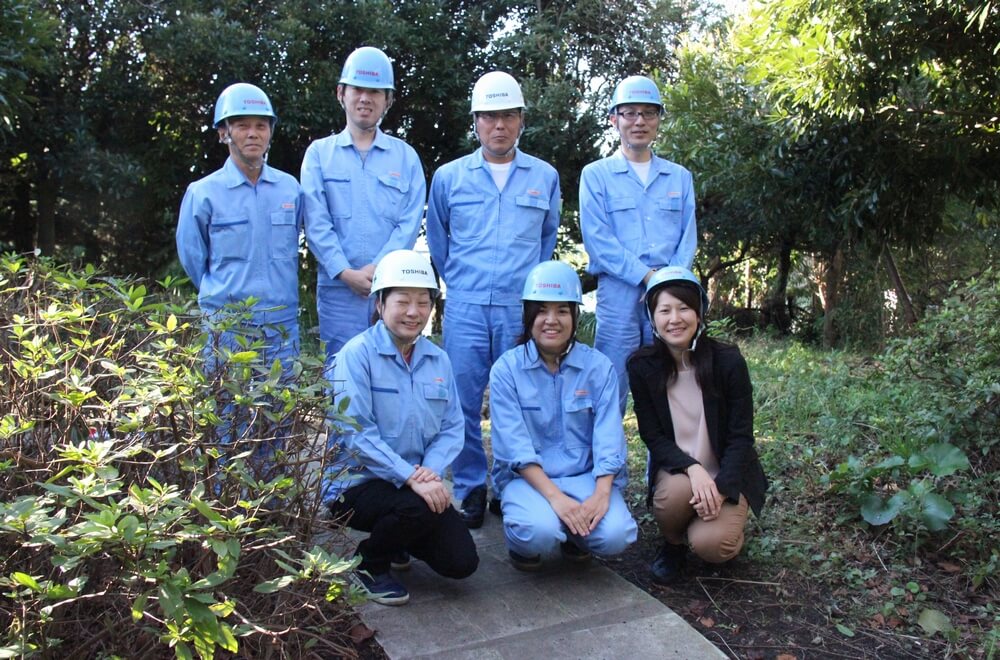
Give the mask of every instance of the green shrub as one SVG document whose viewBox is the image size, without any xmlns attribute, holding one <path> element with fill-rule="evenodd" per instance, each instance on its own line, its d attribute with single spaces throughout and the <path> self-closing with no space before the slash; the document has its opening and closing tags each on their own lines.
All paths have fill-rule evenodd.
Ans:
<svg viewBox="0 0 1000 660">
<path fill-rule="evenodd" d="M 360 596 L 346 579 L 356 562 L 330 554 L 319 542 L 342 527 L 319 521 L 318 476 L 330 458 L 321 431 L 328 406 L 320 361 L 304 355 L 295 365 L 293 382 L 282 379 L 280 365 L 262 364 L 259 342 L 249 335 L 238 351 L 216 351 L 223 366 L 206 376 L 202 358 L 204 338 L 244 320 L 240 310 L 205 334 L 196 313 L 169 291 L 175 283 L 167 280 L 155 292 L 136 280 L 105 277 L 90 267 L 79 271 L 8 254 L 0 259 L 0 629 L 0 657 L 110 657 L 211 657 L 219 650 L 243 657 L 301 657 L 320 644 L 328 655 L 351 655 L 347 632 L 352 603 Z"/>
<path fill-rule="evenodd" d="M 918 547 L 932 539 L 968 561 L 968 572 L 975 586 L 983 583 L 997 550 L 999 473 L 996 449 L 1000 435 L 1000 275 L 992 270 L 956 289 L 907 336 L 892 340 L 874 359 L 757 339 L 745 346 L 755 386 L 756 428 L 764 461 L 773 482 L 772 495 L 783 499 L 829 497 L 834 523 L 862 520 Z"/>
</svg>

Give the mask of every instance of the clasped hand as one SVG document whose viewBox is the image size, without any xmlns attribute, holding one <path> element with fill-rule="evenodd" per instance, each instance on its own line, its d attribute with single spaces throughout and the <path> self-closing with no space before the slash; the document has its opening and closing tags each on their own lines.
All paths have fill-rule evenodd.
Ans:
<svg viewBox="0 0 1000 660">
<path fill-rule="evenodd" d="M 415 464 L 415 470 L 407 480 L 406 485 L 410 487 L 413 492 L 420 496 L 434 513 L 441 513 L 451 504 L 451 495 L 439 475 L 429 468 Z"/>
</svg>

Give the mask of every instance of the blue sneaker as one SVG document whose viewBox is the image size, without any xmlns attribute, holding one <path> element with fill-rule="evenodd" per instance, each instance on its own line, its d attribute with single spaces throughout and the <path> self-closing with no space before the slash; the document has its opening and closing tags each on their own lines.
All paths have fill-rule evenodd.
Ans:
<svg viewBox="0 0 1000 660">
<path fill-rule="evenodd" d="M 383 605 L 396 606 L 406 604 L 409 599 L 409 594 L 405 587 L 397 581 L 388 573 L 371 575 L 364 571 L 356 573 L 362 585 L 369 594 L 369 600 Z"/>
</svg>

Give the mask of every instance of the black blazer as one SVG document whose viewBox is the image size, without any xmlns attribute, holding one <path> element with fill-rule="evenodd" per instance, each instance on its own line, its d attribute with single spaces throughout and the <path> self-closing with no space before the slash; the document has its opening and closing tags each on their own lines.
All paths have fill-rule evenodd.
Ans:
<svg viewBox="0 0 1000 660">
<path fill-rule="evenodd" d="M 740 493 L 745 496 L 754 512 L 760 515 L 768 482 L 754 447 L 752 387 L 746 362 L 737 347 L 709 340 L 710 351 L 704 354 L 711 362 L 713 388 L 702 388 L 707 429 L 711 445 L 720 466 L 715 482 L 720 493 L 730 501 L 738 502 Z M 677 446 L 667 397 L 664 359 L 671 359 L 668 354 L 644 355 L 634 356 L 628 363 L 628 374 L 640 436 L 650 451 L 649 478 L 651 493 L 659 468 L 675 474 L 698 462 Z"/>
</svg>

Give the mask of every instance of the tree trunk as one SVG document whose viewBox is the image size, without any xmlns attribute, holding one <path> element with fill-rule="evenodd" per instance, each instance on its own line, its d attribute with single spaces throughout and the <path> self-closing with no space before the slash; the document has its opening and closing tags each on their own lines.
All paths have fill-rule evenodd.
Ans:
<svg viewBox="0 0 1000 660">
<path fill-rule="evenodd" d="M 19 180 L 15 188 L 13 207 L 13 225 L 10 229 L 9 237 L 14 246 L 14 250 L 19 253 L 26 253 L 32 251 L 34 247 L 35 220 L 31 212 L 31 186 L 27 180 Z"/>
<path fill-rule="evenodd" d="M 844 265 L 844 256 L 842 246 L 838 246 L 833 256 L 827 264 L 824 280 L 823 304 L 824 310 L 823 337 L 823 346 L 830 349 L 837 344 L 839 336 L 834 319 L 835 312 L 839 302 Z"/>
<path fill-rule="evenodd" d="M 788 334 L 791 329 L 791 319 L 787 302 L 787 287 L 790 274 L 792 245 L 791 241 L 783 241 L 779 249 L 777 278 L 762 301 L 761 322 L 764 327 L 774 326 L 783 334 Z"/>
<path fill-rule="evenodd" d="M 42 255 L 53 256 L 55 240 L 55 222 L 56 186 L 52 178 L 48 165 L 42 164 L 39 168 L 36 186 L 37 200 L 37 231 L 35 245 L 40 251 Z"/>
<path fill-rule="evenodd" d="M 917 318 L 912 301 L 902 280 L 890 248 L 888 244 L 883 244 L 883 258 L 886 269 L 897 295 L 897 301 L 902 307 L 904 321 L 908 326 L 912 326 L 917 322 Z"/>
</svg>

